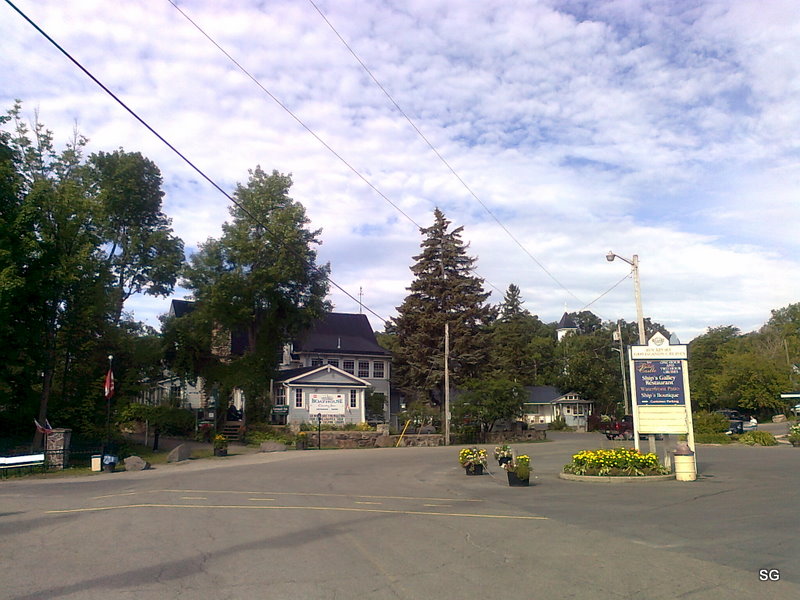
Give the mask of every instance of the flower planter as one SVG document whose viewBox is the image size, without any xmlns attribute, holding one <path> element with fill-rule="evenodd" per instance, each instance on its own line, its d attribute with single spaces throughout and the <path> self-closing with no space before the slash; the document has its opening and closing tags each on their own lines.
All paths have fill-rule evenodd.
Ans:
<svg viewBox="0 0 800 600">
<path fill-rule="evenodd" d="M 476 465 L 471 465 L 465 466 L 465 471 L 467 476 L 479 475 L 483 475 L 483 464 L 478 464 Z"/>
<path fill-rule="evenodd" d="M 511 471 L 507 471 L 508 480 L 509 486 L 514 487 L 518 487 L 529 486 L 529 478 L 522 479 L 517 476 L 517 474 Z"/>
<path fill-rule="evenodd" d="M 228 448 L 214 448 L 214 456 L 227 456 L 228 452 Z"/>
</svg>

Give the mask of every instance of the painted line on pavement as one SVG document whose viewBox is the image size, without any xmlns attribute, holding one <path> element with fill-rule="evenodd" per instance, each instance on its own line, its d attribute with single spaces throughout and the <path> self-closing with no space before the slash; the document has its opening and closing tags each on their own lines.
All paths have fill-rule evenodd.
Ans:
<svg viewBox="0 0 800 600">
<path fill-rule="evenodd" d="M 339 507 L 282 506 L 223 505 L 160 504 L 144 504 L 119 505 L 114 506 L 56 510 L 44 511 L 48 514 L 57 514 L 107 511 L 134 508 L 187 508 L 265 510 L 274 510 L 278 509 L 289 510 L 352 512 L 361 512 L 406 515 L 438 516 L 496 519 L 519 520 L 549 520 L 547 517 L 466 513 L 450 513 L 427 511 L 411 511 L 380 509 Z"/>
<path fill-rule="evenodd" d="M 464 502 L 485 502 L 481 499 L 447 498 L 425 497 L 388 496 L 378 495 L 348 494 L 314 493 L 298 492 L 253 491 L 225 490 L 194 490 L 164 489 L 152 491 L 175 493 L 213 493 L 246 494 L 251 495 L 255 494 L 286 495 L 294 496 L 325 497 L 355 498 L 409 500 Z"/>
</svg>

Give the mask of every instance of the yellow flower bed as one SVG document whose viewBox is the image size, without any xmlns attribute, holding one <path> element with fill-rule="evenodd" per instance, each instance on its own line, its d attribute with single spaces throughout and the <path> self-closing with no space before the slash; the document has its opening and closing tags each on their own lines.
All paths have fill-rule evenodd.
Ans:
<svg viewBox="0 0 800 600">
<path fill-rule="evenodd" d="M 585 450 L 573 455 L 572 462 L 564 466 L 563 472 L 579 475 L 617 476 L 641 476 L 666 474 L 670 471 L 660 464 L 657 455 L 653 453 L 644 454 L 632 448 L 617 448 L 613 449 Z"/>
</svg>

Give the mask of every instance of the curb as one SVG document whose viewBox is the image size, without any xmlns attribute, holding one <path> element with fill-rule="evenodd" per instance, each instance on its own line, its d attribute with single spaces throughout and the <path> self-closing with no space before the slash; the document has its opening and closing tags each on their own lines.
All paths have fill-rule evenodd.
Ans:
<svg viewBox="0 0 800 600">
<path fill-rule="evenodd" d="M 570 474 L 561 472 L 558 477 L 565 480 L 595 483 L 618 484 L 626 483 L 653 482 L 661 481 L 675 480 L 675 474 L 642 476 L 585 476 Z"/>
</svg>

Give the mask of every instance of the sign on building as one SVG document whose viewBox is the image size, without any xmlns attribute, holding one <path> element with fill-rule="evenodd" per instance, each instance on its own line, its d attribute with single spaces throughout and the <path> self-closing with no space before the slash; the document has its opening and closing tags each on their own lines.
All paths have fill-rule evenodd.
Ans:
<svg viewBox="0 0 800 600">
<path fill-rule="evenodd" d="M 309 397 L 309 413 L 312 415 L 345 415 L 345 398 L 344 394 L 311 394 Z"/>
</svg>

